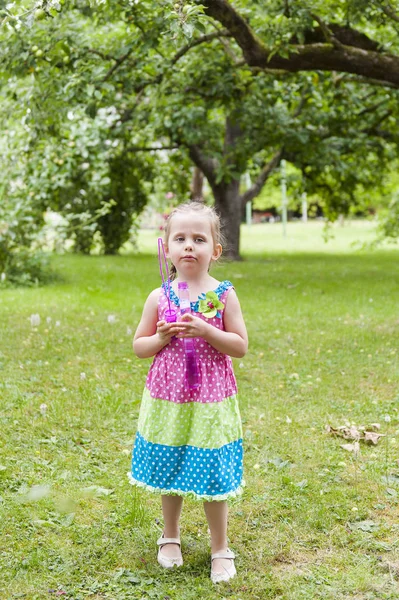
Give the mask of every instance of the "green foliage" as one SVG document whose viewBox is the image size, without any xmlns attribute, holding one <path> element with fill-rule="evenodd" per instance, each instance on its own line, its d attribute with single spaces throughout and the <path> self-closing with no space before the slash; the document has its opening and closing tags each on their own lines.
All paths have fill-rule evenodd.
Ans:
<svg viewBox="0 0 399 600">
<path fill-rule="evenodd" d="M 380 244 L 387 240 L 392 243 L 397 243 L 399 238 L 399 177 L 397 168 L 392 174 L 386 185 L 385 192 L 385 204 L 384 208 L 381 212 L 379 228 L 377 240 L 377 244 Z"/>
<path fill-rule="evenodd" d="M 399 195 L 397 194 L 392 200 L 389 206 L 389 211 L 386 212 L 382 219 L 380 230 L 381 236 L 384 241 L 387 237 L 390 241 L 394 241 L 396 244 L 399 237 Z"/>
<path fill-rule="evenodd" d="M 54 277 L 49 267 L 49 260 L 47 255 L 39 251 L 40 241 L 36 224 L 36 219 L 29 206 L 22 202 L 4 200 L 0 205 L 0 289 L 12 285 L 33 286 L 48 281 Z"/>
<path fill-rule="evenodd" d="M 128 240 L 133 223 L 133 218 L 138 216 L 146 204 L 147 198 L 144 182 L 151 174 L 150 170 L 146 173 L 141 162 L 137 158 L 125 154 L 116 158 L 111 162 L 109 171 L 110 183 L 109 195 L 115 202 L 108 213 L 98 219 L 98 228 L 101 233 L 105 254 L 116 254 L 123 244 Z"/>
<path fill-rule="evenodd" d="M 222 186 L 250 171 L 253 182 L 276 151 L 283 148 L 285 158 L 302 173 L 296 192 L 320 198 L 329 219 L 356 208 L 359 189 L 371 190 L 370 203 L 382 187 L 384 176 L 397 156 L 398 89 L 370 86 L 348 74 L 310 73 L 287 74 L 249 67 L 243 62 L 241 50 L 229 33 L 217 31 L 201 3 L 182 0 L 97 2 L 43 0 L 40 4 L 27 0 L 18 4 L 8 4 L 3 13 L 3 32 L 0 47 L 0 99 L 2 103 L 0 150 L 5 168 L 0 175 L 0 186 L 4 191 L 17 176 L 21 181 L 19 198 L 29 199 L 37 227 L 41 227 L 43 211 L 51 207 L 71 222 L 70 235 L 77 251 L 88 252 L 100 240 L 104 252 L 117 252 L 147 200 L 173 192 L 176 202 L 188 198 L 191 148 L 195 146 L 212 167 L 216 184 Z M 394 54 L 398 49 L 396 26 L 377 3 L 356 0 L 340 3 L 315 0 L 303 4 L 271 0 L 266 4 L 253 0 L 241 0 L 234 5 L 260 41 L 275 54 L 287 56 L 296 43 L 326 42 L 314 14 L 332 26 L 356 29 L 364 38 L 375 38 L 381 46 Z M 115 203 L 107 216 L 100 211 L 112 199 Z M 229 138 L 226 123 L 234 127 L 234 139 Z M 164 152 L 149 149 L 168 147 L 169 159 Z"/>
</svg>

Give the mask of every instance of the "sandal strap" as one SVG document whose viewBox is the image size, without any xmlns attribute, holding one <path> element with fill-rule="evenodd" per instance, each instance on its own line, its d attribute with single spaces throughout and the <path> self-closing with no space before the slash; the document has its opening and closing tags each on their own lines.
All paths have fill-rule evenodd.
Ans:
<svg viewBox="0 0 399 600">
<path fill-rule="evenodd" d="M 177 544 L 180 546 L 181 546 L 181 542 L 179 538 L 166 538 L 162 536 L 157 540 L 157 545 L 162 546 L 168 544 Z"/>
<path fill-rule="evenodd" d="M 229 559 L 235 559 L 235 554 L 230 549 L 226 549 L 228 550 L 224 552 L 218 552 L 211 555 L 211 560 L 218 559 L 218 558 Z"/>
</svg>

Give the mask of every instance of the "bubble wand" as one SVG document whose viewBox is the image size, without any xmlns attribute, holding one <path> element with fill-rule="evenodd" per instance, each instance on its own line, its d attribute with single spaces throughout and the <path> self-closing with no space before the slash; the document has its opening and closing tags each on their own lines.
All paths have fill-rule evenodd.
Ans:
<svg viewBox="0 0 399 600">
<path fill-rule="evenodd" d="M 199 388 L 199 376 L 196 355 L 195 342 L 193 338 L 184 338 L 186 365 L 186 377 L 189 389 L 192 390 Z M 183 315 L 188 313 L 191 314 L 191 308 L 189 290 L 187 282 L 178 282 L 178 289 L 181 314 Z"/>
<path fill-rule="evenodd" d="M 170 294 L 171 286 L 169 271 L 165 250 L 162 238 L 158 238 L 158 256 L 160 272 L 162 283 L 166 293 L 169 308 L 165 312 L 165 319 L 169 324 L 177 321 L 176 311 L 171 308 Z M 186 363 L 186 377 L 189 389 L 193 390 L 199 388 L 199 377 L 196 356 L 195 344 L 193 338 L 184 338 L 185 355 Z M 188 286 L 187 282 L 179 282 L 178 286 L 181 314 L 191 313 L 191 309 Z M 165 282 L 164 270 L 165 270 L 166 280 Z"/>
<path fill-rule="evenodd" d="M 169 270 L 164 246 L 162 238 L 158 238 L 158 258 L 161 277 L 163 286 L 165 290 L 168 302 L 169 309 L 165 310 L 165 318 L 166 322 L 171 323 L 176 322 L 177 318 L 176 311 L 171 308 L 170 295 L 171 284 L 170 279 Z M 166 282 L 164 275 L 164 268 L 165 266 Z"/>
</svg>

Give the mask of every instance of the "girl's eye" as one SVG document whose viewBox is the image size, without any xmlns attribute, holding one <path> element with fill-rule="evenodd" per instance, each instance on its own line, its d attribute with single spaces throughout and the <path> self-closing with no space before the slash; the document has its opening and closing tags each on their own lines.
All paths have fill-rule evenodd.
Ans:
<svg viewBox="0 0 399 600">
<path fill-rule="evenodd" d="M 178 242 L 183 241 L 184 241 L 184 238 L 180 236 L 176 238 L 176 241 L 180 241 Z"/>
<path fill-rule="evenodd" d="M 196 241 L 199 242 L 204 242 L 203 238 L 197 238 Z"/>
</svg>

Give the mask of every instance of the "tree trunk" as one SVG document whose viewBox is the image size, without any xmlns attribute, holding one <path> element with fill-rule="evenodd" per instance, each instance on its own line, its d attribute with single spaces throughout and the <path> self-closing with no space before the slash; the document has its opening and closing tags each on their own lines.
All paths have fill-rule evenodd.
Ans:
<svg viewBox="0 0 399 600">
<path fill-rule="evenodd" d="M 204 176 L 201 170 L 197 167 L 195 167 L 194 170 L 191 185 L 191 198 L 193 201 L 202 202 L 204 201 L 203 194 L 203 184 Z"/>
<path fill-rule="evenodd" d="M 223 255 L 228 257 L 233 260 L 240 260 L 239 248 L 240 242 L 240 231 L 242 200 L 239 191 L 240 180 L 235 179 L 228 183 L 223 183 L 212 187 L 215 200 L 215 208 L 221 218 L 222 226 L 222 230 L 225 240 L 225 244 L 223 250 Z"/>
</svg>

